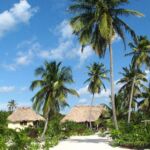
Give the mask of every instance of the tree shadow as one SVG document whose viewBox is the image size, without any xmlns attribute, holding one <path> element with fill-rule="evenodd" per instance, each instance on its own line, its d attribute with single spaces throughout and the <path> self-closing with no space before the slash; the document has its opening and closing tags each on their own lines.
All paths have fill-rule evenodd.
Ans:
<svg viewBox="0 0 150 150">
<path fill-rule="evenodd" d="M 75 142 L 82 143 L 108 143 L 111 141 L 107 139 L 98 138 L 100 139 L 94 138 L 96 139 L 89 139 L 91 138 L 87 139 L 82 139 L 74 138 L 72 139 L 68 139 L 67 141 Z"/>
</svg>

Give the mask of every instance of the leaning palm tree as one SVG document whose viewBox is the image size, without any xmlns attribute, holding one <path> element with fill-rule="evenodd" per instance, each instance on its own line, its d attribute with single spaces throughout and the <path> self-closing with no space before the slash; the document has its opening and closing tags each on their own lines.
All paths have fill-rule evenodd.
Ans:
<svg viewBox="0 0 150 150">
<path fill-rule="evenodd" d="M 70 22 L 73 29 L 73 33 L 78 36 L 80 42 L 82 46 L 82 50 L 83 52 L 85 46 L 90 45 L 93 49 L 100 57 L 105 56 L 105 53 L 108 45 L 109 49 L 110 55 L 110 68 L 111 90 L 111 97 L 113 112 L 113 118 L 116 129 L 118 129 L 118 127 L 115 109 L 114 94 L 114 87 L 113 66 L 113 62 L 112 45 L 115 35 L 118 35 L 122 40 L 125 46 L 125 31 L 128 31 L 133 38 L 135 40 L 136 40 L 136 36 L 134 31 L 120 18 L 121 16 L 125 17 L 130 15 L 139 16 L 143 16 L 143 14 L 133 10 L 126 9 L 121 5 L 129 3 L 128 2 L 128 0 L 74 0 L 72 5 L 69 8 L 70 12 L 73 13 L 74 17 L 73 16 Z"/>
<path fill-rule="evenodd" d="M 72 72 L 70 68 L 68 67 L 61 67 L 61 62 L 58 63 L 54 61 L 52 62 L 48 62 L 46 61 L 44 65 L 44 67 L 40 67 L 35 70 L 35 75 L 40 77 L 40 79 L 33 81 L 30 87 L 31 90 L 38 88 L 38 91 L 32 99 L 33 103 L 33 108 L 37 111 L 42 111 L 44 116 L 46 119 L 45 126 L 42 134 L 41 139 L 43 139 L 47 129 L 49 119 L 53 113 L 54 114 L 55 114 L 60 111 L 61 108 L 63 108 L 68 105 L 66 101 L 68 94 L 70 94 L 78 96 L 78 93 L 73 89 L 68 88 L 67 85 L 73 83 Z"/>
<path fill-rule="evenodd" d="M 133 43 L 129 43 L 129 45 L 132 49 L 134 51 L 126 55 L 133 56 L 132 58 L 132 62 L 134 67 L 135 73 L 137 69 L 137 68 L 141 67 L 143 65 L 147 66 L 145 67 L 150 67 L 150 40 L 147 40 L 149 39 L 145 36 L 138 36 L 137 38 L 137 42 Z M 134 82 L 136 77 L 134 77 L 131 88 L 130 99 L 130 104 L 133 98 L 133 90 L 135 82 Z M 130 108 L 131 104 L 129 107 L 128 119 L 128 123 L 130 123 L 131 111 L 131 106 Z"/>
<path fill-rule="evenodd" d="M 124 84 L 123 85 L 120 90 L 121 91 L 125 91 L 123 92 L 129 93 L 125 96 L 129 98 L 129 110 L 133 111 L 132 110 L 132 108 L 133 102 L 136 100 L 134 99 L 136 95 L 140 94 L 141 92 L 141 88 L 144 87 L 144 82 L 147 82 L 146 75 L 146 74 L 142 72 L 138 67 L 136 70 L 136 72 L 133 65 L 131 66 L 130 64 L 129 68 L 123 68 L 123 71 L 125 71 L 121 73 L 123 76 L 124 77 L 120 79 L 118 83 Z M 129 114 L 128 117 L 128 124 L 131 117 L 131 112 L 129 117 Z M 132 93 L 132 101 L 130 98 L 131 92 Z M 133 91 L 130 90 L 133 89 Z M 134 81 L 134 85 L 133 83 Z M 133 98 L 134 100 L 134 101 L 133 101 Z"/>
<path fill-rule="evenodd" d="M 92 128 L 91 118 L 91 114 L 93 102 L 94 100 L 94 96 L 97 92 L 98 95 L 102 90 L 103 89 L 107 90 L 106 89 L 105 86 L 103 82 L 103 80 L 108 79 L 106 75 L 108 73 L 108 69 L 107 71 L 102 63 L 93 63 L 93 64 L 87 67 L 89 71 L 88 74 L 89 78 L 85 81 L 85 83 L 89 83 L 88 89 L 89 91 L 92 95 L 91 105 L 89 118 L 90 122 L 89 120 L 90 124 L 90 128 Z"/>
<path fill-rule="evenodd" d="M 16 100 L 10 100 L 7 105 L 9 111 L 14 111 L 16 109 L 17 105 L 15 101 Z"/>
</svg>

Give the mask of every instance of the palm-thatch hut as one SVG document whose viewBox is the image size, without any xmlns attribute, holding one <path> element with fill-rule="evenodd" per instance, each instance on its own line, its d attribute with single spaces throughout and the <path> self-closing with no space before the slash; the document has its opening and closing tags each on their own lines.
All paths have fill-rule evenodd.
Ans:
<svg viewBox="0 0 150 150">
<path fill-rule="evenodd" d="M 41 116 L 39 115 L 34 111 L 30 108 L 29 107 L 27 108 L 23 107 L 21 108 L 17 108 L 10 116 L 9 115 L 7 119 L 9 123 L 8 124 L 8 128 L 19 130 L 17 129 L 23 129 L 30 126 L 34 126 L 38 121 L 45 121 L 45 119 Z"/>
<path fill-rule="evenodd" d="M 100 105 L 98 106 L 76 106 L 71 109 L 70 113 L 65 116 L 61 121 L 63 123 L 67 121 L 72 121 L 78 123 L 87 123 L 91 121 L 91 122 L 95 122 L 96 121 L 101 117 L 103 112 L 104 112 L 105 109 L 104 106 Z"/>
</svg>

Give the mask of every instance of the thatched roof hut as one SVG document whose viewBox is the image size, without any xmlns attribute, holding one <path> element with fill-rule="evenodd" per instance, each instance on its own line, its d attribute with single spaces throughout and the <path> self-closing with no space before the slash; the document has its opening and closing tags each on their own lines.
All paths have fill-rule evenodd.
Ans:
<svg viewBox="0 0 150 150">
<path fill-rule="evenodd" d="M 66 121 L 71 121 L 79 123 L 88 122 L 90 121 L 93 122 L 99 119 L 103 112 L 105 108 L 101 105 L 97 106 L 76 106 L 71 109 L 70 113 L 65 116 L 61 121 L 62 123 Z M 91 114 L 90 112 L 91 110 Z"/>
<path fill-rule="evenodd" d="M 45 119 L 41 116 L 37 114 L 37 113 L 30 108 L 21 107 L 23 108 L 18 108 L 9 116 L 8 116 L 7 120 L 10 122 L 21 122 L 25 121 L 29 122 L 33 121 L 31 122 L 38 121 L 44 121 Z"/>
</svg>

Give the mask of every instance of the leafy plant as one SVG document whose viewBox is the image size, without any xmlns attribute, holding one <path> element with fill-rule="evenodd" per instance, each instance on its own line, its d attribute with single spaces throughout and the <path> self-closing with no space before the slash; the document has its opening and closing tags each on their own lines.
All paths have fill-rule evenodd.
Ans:
<svg viewBox="0 0 150 150">
<path fill-rule="evenodd" d="M 114 145 L 122 146 L 132 148 L 150 148 L 150 127 L 148 126 L 144 126 L 144 124 L 132 125 L 131 125 L 124 124 L 120 125 L 120 130 L 112 130 L 111 133 L 111 137 L 112 137 L 114 141 L 113 142 Z"/>
</svg>

